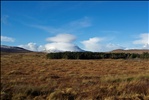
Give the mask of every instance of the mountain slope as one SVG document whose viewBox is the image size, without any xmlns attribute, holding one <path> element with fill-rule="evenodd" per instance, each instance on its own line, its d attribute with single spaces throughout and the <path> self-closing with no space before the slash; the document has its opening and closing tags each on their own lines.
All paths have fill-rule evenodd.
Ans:
<svg viewBox="0 0 149 100">
<path fill-rule="evenodd" d="M 15 53 L 22 53 L 33 52 L 20 47 L 11 46 L 1 45 L 0 50 L 1 48 L 1 52 Z"/>
<path fill-rule="evenodd" d="M 50 47 L 46 50 L 43 51 L 49 53 L 54 52 L 67 52 L 65 51 L 74 52 L 84 52 L 84 50 L 83 50 L 77 46 L 71 46 L 73 47 L 65 48 L 58 48 L 60 49 L 56 48 L 52 48 L 52 46 L 50 49 Z"/>
<path fill-rule="evenodd" d="M 144 52 L 148 52 L 149 54 L 149 49 L 133 49 L 125 50 L 121 49 L 117 49 L 110 52 L 115 53 L 135 53 L 142 54 Z"/>
</svg>

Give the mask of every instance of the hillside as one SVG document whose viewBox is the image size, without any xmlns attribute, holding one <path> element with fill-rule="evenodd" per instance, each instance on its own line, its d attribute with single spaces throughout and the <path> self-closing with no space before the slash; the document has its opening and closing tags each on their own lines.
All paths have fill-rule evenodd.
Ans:
<svg viewBox="0 0 149 100">
<path fill-rule="evenodd" d="M 33 52 L 20 47 L 12 46 L 1 45 L 0 50 L 1 48 L 1 53 L 22 53 Z"/>
<path fill-rule="evenodd" d="M 148 52 L 149 54 L 149 49 L 135 49 L 125 50 L 121 49 L 117 49 L 110 52 L 115 53 L 135 53 L 142 54 L 144 52 Z"/>
</svg>

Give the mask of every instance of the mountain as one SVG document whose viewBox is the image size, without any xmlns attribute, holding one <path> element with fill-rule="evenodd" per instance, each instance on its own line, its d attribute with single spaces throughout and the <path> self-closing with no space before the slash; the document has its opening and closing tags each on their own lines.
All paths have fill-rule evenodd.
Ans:
<svg viewBox="0 0 149 100">
<path fill-rule="evenodd" d="M 1 52 L 15 53 L 22 53 L 33 52 L 20 47 L 11 46 L 1 45 L 0 50 L 1 48 Z"/>
<path fill-rule="evenodd" d="M 63 49 L 62 47 L 62 49 L 50 48 L 46 50 L 42 51 L 47 53 L 58 52 L 68 52 L 66 51 L 71 52 L 85 52 L 85 50 L 83 50 L 77 46 L 73 46 L 70 48 Z"/>
<path fill-rule="evenodd" d="M 125 50 L 121 49 L 117 49 L 110 52 L 115 53 L 135 53 L 142 54 L 144 52 L 148 52 L 149 54 L 149 49 L 133 49 Z"/>
<path fill-rule="evenodd" d="M 32 52 L 34 51 L 30 51 L 26 49 L 20 47 L 12 46 L 1 45 L 0 49 L 1 47 L 1 52 L 15 53 L 23 53 Z M 50 53 L 53 52 L 67 52 L 65 51 L 74 52 L 83 52 L 85 51 L 81 49 L 77 46 L 72 46 L 72 47 L 68 49 L 69 48 L 63 49 L 50 48 L 48 49 L 40 52 Z M 35 50 L 34 52 L 36 52 Z"/>
</svg>

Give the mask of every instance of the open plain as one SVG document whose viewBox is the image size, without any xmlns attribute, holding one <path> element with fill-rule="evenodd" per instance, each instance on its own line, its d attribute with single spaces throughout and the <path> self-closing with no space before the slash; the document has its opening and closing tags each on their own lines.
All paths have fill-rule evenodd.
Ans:
<svg viewBox="0 0 149 100">
<path fill-rule="evenodd" d="M 81 60 L 51 59 L 47 59 L 45 53 L 1 53 L 1 100 L 149 100 L 149 60 L 137 59 L 113 59 Z"/>
</svg>

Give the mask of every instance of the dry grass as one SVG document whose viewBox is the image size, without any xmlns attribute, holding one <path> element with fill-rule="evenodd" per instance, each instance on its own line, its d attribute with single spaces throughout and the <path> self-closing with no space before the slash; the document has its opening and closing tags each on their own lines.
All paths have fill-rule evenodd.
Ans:
<svg viewBox="0 0 149 100">
<path fill-rule="evenodd" d="M 124 60 L 120 59 L 116 60 L 111 59 L 101 60 L 55 60 L 46 59 L 46 54 L 42 53 L 20 53 L 16 54 L 2 54 L 1 57 L 1 99 L 4 100 L 149 100 L 149 60 Z"/>
</svg>

